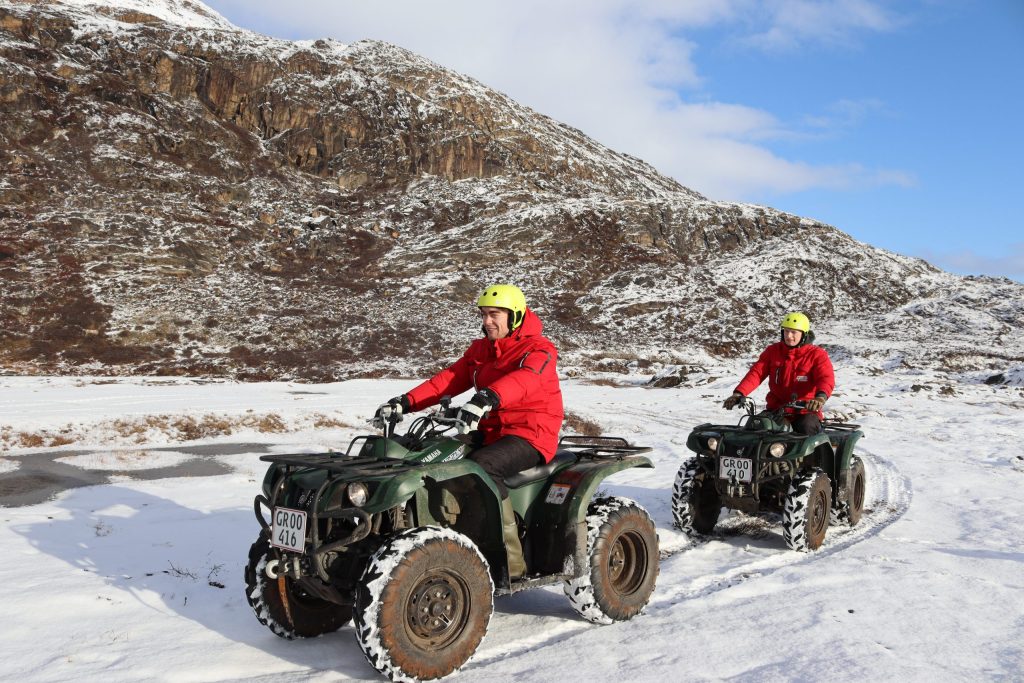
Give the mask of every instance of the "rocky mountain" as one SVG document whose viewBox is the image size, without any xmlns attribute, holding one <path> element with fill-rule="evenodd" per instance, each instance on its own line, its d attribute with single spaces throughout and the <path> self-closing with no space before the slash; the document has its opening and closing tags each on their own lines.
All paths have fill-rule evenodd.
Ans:
<svg viewBox="0 0 1024 683">
<path fill-rule="evenodd" d="M 562 367 L 571 373 L 653 371 L 677 364 L 697 376 L 722 359 L 749 356 L 776 333 L 777 320 L 788 309 L 805 309 L 837 360 L 876 371 L 899 366 L 938 368 L 978 381 L 998 373 L 1015 378 L 1024 358 L 1024 286 L 1006 279 L 954 277 L 925 263 L 868 246 L 828 225 L 759 206 L 711 201 L 659 173 L 641 160 L 615 152 L 473 80 L 388 43 L 284 42 L 239 29 L 192 0 L 0 0 L 0 369 L 9 372 L 204 374 L 250 378 L 335 379 L 359 375 L 422 374 L 453 358 L 478 331 L 473 303 L 483 285 L 502 280 L 520 284 L 563 353 Z"/>
</svg>

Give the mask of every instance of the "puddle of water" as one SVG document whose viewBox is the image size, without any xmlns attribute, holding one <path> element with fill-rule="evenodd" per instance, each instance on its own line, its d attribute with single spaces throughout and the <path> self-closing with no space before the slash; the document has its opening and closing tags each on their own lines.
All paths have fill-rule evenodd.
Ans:
<svg viewBox="0 0 1024 683">
<path fill-rule="evenodd" d="M 183 453 L 194 457 L 175 465 L 142 470 L 102 469 L 84 469 L 60 461 L 77 456 L 88 456 L 105 451 L 61 451 L 37 453 L 15 457 L 20 467 L 10 472 L 0 474 L 0 507 L 17 507 L 42 503 L 71 488 L 108 484 L 113 476 L 137 480 L 151 480 L 186 476 L 197 477 L 222 475 L 232 471 L 231 467 L 219 461 L 218 457 L 251 453 L 261 454 L 271 452 L 267 444 L 246 444 L 242 443 L 141 449 L 139 451 Z"/>
</svg>

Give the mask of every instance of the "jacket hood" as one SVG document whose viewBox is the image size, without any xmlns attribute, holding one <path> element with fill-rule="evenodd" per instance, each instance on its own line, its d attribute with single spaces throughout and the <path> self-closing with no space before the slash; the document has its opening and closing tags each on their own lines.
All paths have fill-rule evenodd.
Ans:
<svg viewBox="0 0 1024 683">
<path fill-rule="evenodd" d="M 537 315 L 532 310 L 527 307 L 525 311 L 523 323 L 510 335 L 510 338 L 517 338 L 523 336 L 533 336 L 542 334 L 543 324 Z"/>
</svg>

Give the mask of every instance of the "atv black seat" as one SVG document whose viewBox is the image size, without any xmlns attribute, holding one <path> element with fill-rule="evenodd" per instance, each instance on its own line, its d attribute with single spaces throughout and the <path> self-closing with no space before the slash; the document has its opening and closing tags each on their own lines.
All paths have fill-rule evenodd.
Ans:
<svg viewBox="0 0 1024 683">
<path fill-rule="evenodd" d="M 551 462 L 522 471 L 503 479 L 508 488 L 517 488 L 536 481 L 546 479 L 559 470 L 576 462 L 579 458 L 573 450 L 559 449 Z"/>
</svg>

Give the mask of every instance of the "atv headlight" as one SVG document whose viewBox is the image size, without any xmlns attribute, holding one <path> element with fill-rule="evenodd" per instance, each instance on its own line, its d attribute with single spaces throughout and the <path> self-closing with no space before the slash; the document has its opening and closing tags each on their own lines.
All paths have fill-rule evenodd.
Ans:
<svg viewBox="0 0 1024 683">
<path fill-rule="evenodd" d="M 785 445 L 781 442 L 777 442 L 770 445 L 768 450 L 770 455 L 774 457 L 781 457 L 785 453 L 786 449 Z"/>
<path fill-rule="evenodd" d="M 368 489 L 366 485 L 360 482 L 356 482 L 348 485 L 347 490 L 347 497 L 350 504 L 356 507 L 361 507 L 366 504 L 368 497 Z"/>
<path fill-rule="evenodd" d="M 709 450 L 713 451 L 717 451 L 719 443 L 719 439 L 716 437 L 711 437 L 707 439 L 707 446 Z"/>
</svg>

